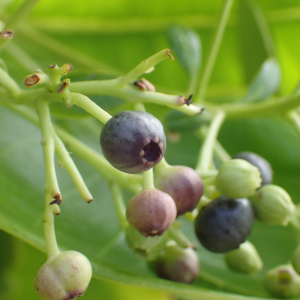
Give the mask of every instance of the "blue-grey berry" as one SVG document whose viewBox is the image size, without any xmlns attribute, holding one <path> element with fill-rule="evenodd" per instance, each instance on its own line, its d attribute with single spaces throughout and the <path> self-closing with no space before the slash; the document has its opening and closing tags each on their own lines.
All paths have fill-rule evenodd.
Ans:
<svg viewBox="0 0 300 300">
<path fill-rule="evenodd" d="M 218 253 L 222 253 L 230 251 L 239 247 L 240 244 L 244 242 L 251 231 L 254 219 L 254 212 L 248 198 L 234 199 L 223 195 L 208 204 L 201 209 L 195 221 L 195 230 L 197 237 L 200 242 L 207 250 Z"/>
<path fill-rule="evenodd" d="M 101 132 L 100 139 L 101 148 L 104 155 L 111 165 L 123 172 L 134 174 L 143 172 L 148 170 L 157 164 L 162 158 L 166 149 L 166 139 L 163 127 L 160 121 L 152 115 L 146 112 L 140 111 L 123 111 L 114 116 L 106 123 Z"/>
</svg>

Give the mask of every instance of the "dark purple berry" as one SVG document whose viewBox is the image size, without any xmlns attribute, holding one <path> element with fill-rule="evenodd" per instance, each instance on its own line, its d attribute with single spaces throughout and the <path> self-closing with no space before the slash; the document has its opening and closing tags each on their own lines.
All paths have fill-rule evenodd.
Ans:
<svg viewBox="0 0 300 300">
<path fill-rule="evenodd" d="M 154 268 L 159 277 L 167 279 L 178 282 L 187 283 L 191 283 L 197 278 L 199 271 L 199 260 L 194 250 L 190 248 L 183 249 L 176 244 L 172 244 L 166 246 L 157 259 L 154 263 Z"/>
<path fill-rule="evenodd" d="M 243 159 L 247 161 L 251 164 L 255 166 L 259 169 L 261 175 L 262 181 L 261 185 L 271 184 L 273 180 L 273 171 L 271 166 L 269 162 L 258 154 L 251 152 L 241 152 L 233 157 L 233 159 Z"/>
<path fill-rule="evenodd" d="M 189 211 L 192 211 L 197 205 L 200 199 L 203 194 L 203 185 L 202 181 L 197 173 L 191 168 L 183 166 L 170 166 L 159 169 L 155 174 L 155 186 L 159 189 L 167 193 L 172 197 L 175 202 L 177 209 L 177 215 L 181 215 Z"/>
<path fill-rule="evenodd" d="M 156 165 L 162 158 L 166 149 L 166 139 L 163 127 L 160 121 L 152 115 L 146 112 L 140 111 L 123 111 L 112 117 L 105 125 L 102 130 L 100 137 L 100 143 L 102 151 L 105 157 L 110 163 L 113 166 L 123 172 L 134 174 L 146 171 Z"/>
<path fill-rule="evenodd" d="M 251 204 L 247 198 L 235 199 L 225 196 L 221 196 L 203 207 L 199 213 L 195 221 L 195 230 L 199 241 L 206 249 L 213 252 L 222 253 L 238 248 L 240 244 L 244 242 L 251 231 L 254 219 L 254 213 Z"/>
<path fill-rule="evenodd" d="M 154 189 L 149 189 L 141 192 L 135 196 L 128 202 L 126 212 L 126 216 L 129 223 L 139 231 L 142 235 L 147 236 L 151 236 L 160 235 L 168 229 L 175 219 L 177 213 L 175 204 L 173 199 L 168 194 L 158 190 Z"/>
</svg>

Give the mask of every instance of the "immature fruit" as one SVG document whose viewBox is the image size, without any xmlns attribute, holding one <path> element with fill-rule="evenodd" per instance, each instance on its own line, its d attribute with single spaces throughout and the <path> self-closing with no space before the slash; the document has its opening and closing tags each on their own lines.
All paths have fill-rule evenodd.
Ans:
<svg viewBox="0 0 300 300">
<path fill-rule="evenodd" d="M 291 219 L 293 215 L 296 208 L 289 194 L 285 190 L 278 186 L 270 184 L 261 187 L 253 194 L 249 198 L 254 209 L 256 218 L 261 222 L 266 225 L 287 225 Z"/>
<path fill-rule="evenodd" d="M 244 198 L 240 199 L 235 199 L 224 196 L 219 197 L 202 208 L 195 221 L 195 230 L 199 241 L 206 249 L 213 252 L 222 253 L 238 248 L 240 244 L 244 242 L 251 231 L 254 219 L 254 213 L 251 205 L 248 199 Z"/>
<path fill-rule="evenodd" d="M 263 266 L 263 263 L 256 249 L 253 244 L 248 241 L 246 241 L 239 246 L 239 248 L 228 252 L 224 255 L 224 259 L 227 265 L 231 270 L 242 273 L 248 274 L 252 274 L 257 272 L 261 270 Z"/>
<path fill-rule="evenodd" d="M 219 190 L 224 194 L 229 197 L 236 198 L 242 198 L 247 197 L 258 188 L 261 184 L 261 179 L 259 169 L 248 162 L 242 159 L 233 159 L 223 163 L 219 169 L 218 174 L 216 178 L 216 185 Z"/>
<path fill-rule="evenodd" d="M 157 172 L 155 172 L 155 186 L 159 189 L 167 193 L 172 197 L 175 202 L 177 209 L 177 215 L 181 215 L 189 211 L 192 211 L 197 205 L 200 199 L 203 194 L 203 184 L 201 179 L 197 173 L 191 168 L 183 166 L 169 166 L 162 168 Z"/>
<path fill-rule="evenodd" d="M 160 121 L 152 115 L 146 112 L 140 111 L 124 111 L 115 115 L 106 123 L 101 132 L 100 139 L 101 148 L 104 155 L 111 165 L 123 172 L 134 174 L 146 171 L 156 165 L 162 158 L 166 149 L 166 139 L 163 127 Z"/>
<path fill-rule="evenodd" d="M 269 162 L 258 154 L 251 152 L 241 152 L 233 157 L 233 159 L 243 159 L 247 161 L 258 168 L 260 172 L 262 180 L 261 186 L 262 185 L 271 184 L 273 180 L 273 171 L 271 166 Z"/>
<path fill-rule="evenodd" d="M 35 279 L 35 287 L 38 294 L 43 300 L 67 300 L 74 299 L 83 295 L 84 294 L 91 279 L 92 273 L 91 265 L 88 259 L 81 253 L 74 251 L 65 251 L 48 260 L 39 270 Z"/>
<path fill-rule="evenodd" d="M 135 196 L 128 202 L 126 212 L 126 216 L 129 223 L 139 231 L 142 235 L 147 236 L 161 235 L 165 231 L 166 231 L 176 218 L 177 211 L 176 210 L 176 206 L 173 199 L 168 194 L 163 192 L 156 189 L 149 189 L 141 192 Z"/>
<path fill-rule="evenodd" d="M 197 278 L 199 271 L 199 261 L 197 256 L 194 250 L 190 248 L 183 249 L 176 244 L 172 244 L 166 246 L 164 250 L 158 257 L 154 265 L 155 270 L 159 277 L 167 279 L 178 282 L 187 283 L 191 283 Z"/>
<path fill-rule="evenodd" d="M 291 262 L 294 269 L 299 275 L 300 273 L 300 247 L 298 247 L 294 252 L 291 259 Z"/>
<path fill-rule="evenodd" d="M 291 265 L 282 265 L 270 270 L 265 276 L 265 286 L 268 291 L 278 298 L 284 298 L 288 299 L 300 296 L 300 278 Z"/>
</svg>

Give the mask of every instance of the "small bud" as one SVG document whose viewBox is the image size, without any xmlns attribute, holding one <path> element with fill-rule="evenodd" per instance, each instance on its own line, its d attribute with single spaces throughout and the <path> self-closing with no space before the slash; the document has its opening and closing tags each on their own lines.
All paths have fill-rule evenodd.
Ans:
<svg viewBox="0 0 300 300">
<path fill-rule="evenodd" d="M 199 260 L 194 250 L 190 248 L 183 249 L 174 243 L 171 243 L 165 247 L 164 251 L 160 254 L 155 262 L 154 266 L 155 270 L 159 277 L 167 279 L 178 282 L 187 283 L 191 283 L 197 278 L 199 271 Z"/>
<path fill-rule="evenodd" d="M 84 294 L 91 279 L 92 273 L 91 265 L 88 259 L 81 253 L 74 251 L 66 251 L 60 253 L 47 261 L 39 270 L 35 279 L 35 287 L 38 294 L 43 300 L 67 300 L 74 299 Z"/>
<path fill-rule="evenodd" d="M 154 260 L 157 256 L 164 248 L 169 238 L 169 236 L 166 232 L 159 236 L 147 237 L 143 236 L 140 232 L 130 225 L 129 224 L 126 228 L 125 232 L 126 240 L 128 244 L 134 253 L 143 258 L 145 258 L 149 261 Z"/>
<path fill-rule="evenodd" d="M 265 279 L 265 285 L 266 289 L 276 297 L 281 298 L 292 298 L 300 296 L 300 278 L 291 265 L 281 265 L 272 269 L 266 274 Z"/>
<path fill-rule="evenodd" d="M 249 197 L 254 209 L 256 218 L 264 224 L 267 225 L 287 225 L 291 219 L 296 207 L 292 201 L 291 197 L 289 195 L 285 190 L 278 186 L 269 184 L 271 185 L 265 185 L 258 189 L 254 194 Z"/>
<path fill-rule="evenodd" d="M 236 198 L 243 198 L 248 196 L 258 188 L 261 184 L 261 179 L 259 169 L 246 161 L 242 159 L 235 159 L 225 162 L 220 168 L 218 174 L 216 178 L 216 186 L 221 192 L 229 197 Z"/>
<path fill-rule="evenodd" d="M 197 205 L 202 195 L 204 190 L 202 181 L 198 174 L 191 168 L 184 166 L 166 166 L 155 171 L 155 186 L 159 189 L 169 194 L 173 199 L 176 205 L 177 209 L 177 215 L 181 215 L 189 211 L 192 211 Z"/>
<path fill-rule="evenodd" d="M 149 189 L 141 192 L 132 198 L 127 205 L 126 214 L 127 219 L 130 224 L 134 227 L 142 234 L 147 237 L 148 236 L 161 235 L 165 231 L 166 231 L 176 218 L 177 211 L 176 210 L 176 206 L 173 199 L 168 194 L 163 192 L 156 189 Z"/>
<path fill-rule="evenodd" d="M 239 248 L 225 253 L 224 258 L 227 265 L 231 270 L 242 273 L 250 274 L 255 273 L 261 270 L 263 266 L 263 263 L 256 249 L 253 244 L 248 241 L 246 241 L 239 246 Z"/>
<path fill-rule="evenodd" d="M 300 273 L 300 247 L 298 247 L 294 252 L 291 259 L 291 262 L 294 269 L 299 275 Z"/>
</svg>

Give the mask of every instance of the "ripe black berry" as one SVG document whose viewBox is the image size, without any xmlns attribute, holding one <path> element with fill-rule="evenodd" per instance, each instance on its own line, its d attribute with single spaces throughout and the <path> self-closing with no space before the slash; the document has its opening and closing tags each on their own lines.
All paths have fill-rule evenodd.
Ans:
<svg viewBox="0 0 300 300">
<path fill-rule="evenodd" d="M 235 159 L 240 158 L 238 159 L 243 159 L 247 161 L 258 168 L 261 174 L 262 181 L 261 185 L 271 184 L 273 180 L 273 171 L 271 166 L 269 162 L 259 155 L 255 153 L 251 152 L 242 152 L 232 157 Z"/>
<path fill-rule="evenodd" d="M 221 196 L 204 207 L 199 213 L 195 221 L 195 230 L 199 241 L 206 249 L 213 252 L 222 253 L 238 248 L 240 244 L 244 242 L 251 231 L 254 219 L 254 213 L 251 204 L 247 198 L 235 199 L 225 196 Z"/>
<path fill-rule="evenodd" d="M 100 143 L 102 151 L 105 157 L 110 163 L 113 166 L 123 172 L 134 174 L 148 170 L 157 164 L 162 158 L 165 152 L 166 146 L 166 139 L 163 127 L 160 121 L 152 115 L 146 112 L 140 111 L 123 111 L 112 117 L 105 125 L 102 130 L 100 137 Z"/>
</svg>

